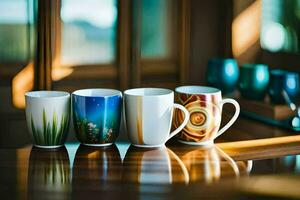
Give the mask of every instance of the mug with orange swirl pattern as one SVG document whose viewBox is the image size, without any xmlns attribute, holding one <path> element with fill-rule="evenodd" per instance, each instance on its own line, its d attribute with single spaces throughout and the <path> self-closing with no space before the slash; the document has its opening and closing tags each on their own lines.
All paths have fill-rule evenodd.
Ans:
<svg viewBox="0 0 300 200">
<path fill-rule="evenodd" d="M 240 112 L 240 107 L 238 103 L 233 99 L 222 99 L 221 90 L 212 87 L 196 86 L 182 86 L 175 89 L 175 102 L 182 105 L 189 111 L 190 115 L 189 121 L 182 131 L 177 135 L 177 139 L 182 143 L 194 145 L 212 145 L 215 139 L 226 131 L 236 120 Z M 233 104 L 235 108 L 235 112 L 233 116 L 229 122 L 225 126 L 219 130 L 221 121 L 222 112 L 222 108 L 224 103 L 229 103 Z M 184 118 L 184 114 L 181 110 L 176 109 L 174 113 L 173 122 L 173 126 L 176 128 L 181 124 Z"/>
</svg>

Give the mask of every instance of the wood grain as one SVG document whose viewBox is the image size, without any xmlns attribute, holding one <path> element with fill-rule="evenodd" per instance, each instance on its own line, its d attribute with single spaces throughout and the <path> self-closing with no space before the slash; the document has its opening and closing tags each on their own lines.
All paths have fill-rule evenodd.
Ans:
<svg viewBox="0 0 300 200">
<path fill-rule="evenodd" d="M 18 149 L 0 149 L 0 185 L 1 199 L 83 199 L 97 197 L 102 197 L 113 199 L 127 198 L 131 199 L 152 198 L 175 199 L 181 198 L 188 199 L 200 198 L 209 199 L 213 198 L 220 199 L 237 199 L 249 197 L 253 198 L 263 196 L 287 198 L 299 198 L 298 191 L 293 185 L 299 183 L 299 176 L 294 176 L 295 168 L 287 169 L 281 157 L 286 155 L 290 155 L 289 161 L 292 155 L 300 154 L 300 136 L 289 136 L 275 138 L 219 143 L 213 148 L 202 148 L 178 144 L 176 141 L 170 141 L 165 148 L 140 149 L 123 142 L 102 148 L 82 146 L 77 143 L 70 143 L 62 148 L 51 150 L 40 149 L 29 146 Z M 260 176 L 254 175 L 265 167 L 268 169 Z M 273 176 L 274 168 L 283 169 L 284 175 L 277 171 Z M 276 185 L 270 185 L 268 181 L 272 181 Z M 256 162 L 265 163 L 256 166 Z M 261 187 L 255 187 L 257 181 Z M 288 191 L 284 188 L 290 184 Z M 270 161 L 274 164 L 270 166 Z"/>
</svg>

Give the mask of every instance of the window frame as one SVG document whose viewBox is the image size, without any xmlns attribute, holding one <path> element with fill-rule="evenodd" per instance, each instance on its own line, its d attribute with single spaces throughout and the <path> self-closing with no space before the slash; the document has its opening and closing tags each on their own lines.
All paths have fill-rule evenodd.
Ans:
<svg viewBox="0 0 300 200">
<path fill-rule="evenodd" d="M 137 25 L 133 23 L 136 14 L 140 15 L 140 0 L 118 0 L 117 34 L 116 49 L 116 61 L 108 64 L 78 65 L 70 66 L 74 72 L 66 78 L 58 81 L 53 81 L 51 77 L 51 68 L 59 69 L 59 60 L 61 49 L 61 21 L 60 12 L 62 0 L 50 1 L 52 0 L 38 0 L 38 21 L 37 26 L 38 34 L 38 38 L 49 37 L 50 43 L 44 42 L 38 39 L 37 49 L 36 54 L 37 58 L 35 63 L 36 75 L 37 78 L 36 83 L 38 89 L 51 89 L 60 82 L 59 85 L 68 84 L 68 80 L 82 80 L 86 79 L 93 80 L 97 80 L 103 78 L 115 83 L 113 87 L 118 88 L 123 90 L 129 87 L 138 87 L 143 85 L 143 77 L 155 74 L 164 76 L 168 73 L 170 77 L 175 75 L 179 78 L 174 81 L 174 85 L 186 82 L 188 74 L 188 60 L 190 36 L 190 0 L 177 0 L 175 4 L 179 9 L 179 16 L 177 20 L 179 25 L 178 36 L 178 52 L 175 53 L 179 56 L 177 60 L 171 59 L 142 59 L 140 56 L 140 31 L 135 32 L 135 28 L 141 29 L 137 20 Z M 48 35 L 40 35 L 44 29 L 50 29 L 54 30 L 54 34 Z M 52 52 L 41 52 L 41 49 L 52 49 Z M 170 85 L 170 83 L 161 82 L 161 86 Z M 151 86 L 151 80 L 145 83 Z M 102 69 L 105 69 L 106 73 L 101 73 Z M 88 72 L 87 68 L 94 72 L 92 73 Z M 166 68 L 160 67 L 165 65 Z"/>
</svg>

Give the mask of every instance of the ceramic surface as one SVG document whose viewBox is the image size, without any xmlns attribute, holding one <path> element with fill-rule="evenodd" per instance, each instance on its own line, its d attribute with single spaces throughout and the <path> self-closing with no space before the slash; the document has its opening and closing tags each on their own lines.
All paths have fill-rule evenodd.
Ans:
<svg viewBox="0 0 300 200">
<path fill-rule="evenodd" d="M 161 146 L 169 139 L 179 132 L 185 125 L 188 121 L 189 115 L 186 109 L 182 106 L 174 103 L 174 95 L 173 91 L 167 89 L 157 88 L 141 88 L 137 89 L 132 89 L 124 91 L 125 106 L 125 110 L 127 130 L 128 135 L 130 140 L 132 144 L 141 147 L 156 147 Z M 181 109 L 184 114 L 182 123 L 178 126 L 176 130 L 171 133 L 170 134 L 173 112 L 173 108 Z"/>
<path fill-rule="evenodd" d="M 215 88 L 198 86 L 183 86 L 175 89 L 176 93 L 175 98 L 176 103 L 183 105 L 190 113 L 190 117 L 189 121 L 182 131 L 176 137 L 182 142 L 186 144 L 199 145 L 212 145 L 214 139 L 223 133 L 234 123 L 238 116 L 240 111 L 239 104 L 235 100 L 231 99 L 222 99 L 222 95 L 220 90 Z M 222 106 L 226 103 L 230 103 L 234 105 L 236 110 L 234 115 L 230 121 L 219 131 L 221 121 L 222 111 Z M 180 110 L 176 110 L 174 114 L 173 124 L 176 129 L 182 122 L 184 114 Z"/>
<path fill-rule="evenodd" d="M 111 144 L 115 141 L 119 134 L 120 122 L 121 118 L 122 98 L 122 94 L 119 90 L 103 89 L 86 89 L 82 90 L 78 90 L 72 93 L 72 99 L 73 121 L 74 126 L 78 140 L 82 143 L 87 145 L 98 146 L 103 146 Z"/>
<path fill-rule="evenodd" d="M 239 70 L 237 62 L 235 59 L 227 58 L 214 58 L 209 60 L 206 72 L 206 80 L 208 84 L 209 85 L 213 87 L 219 88 L 225 94 L 233 92 L 236 88 L 238 80 L 239 74 Z"/>
<path fill-rule="evenodd" d="M 247 99 L 254 100 L 263 100 L 267 93 L 267 90 L 269 82 L 269 75 L 268 66 L 263 64 L 245 64 L 240 67 L 240 71 L 239 84 L 238 83 L 240 93 L 242 97 Z"/>
<path fill-rule="evenodd" d="M 293 102 L 297 102 L 299 99 L 299 89 L 300 91 L 299 82 L 299 74 L 295 72 L 289 72 L 289 71 L 274 69 L 276 70 L 271 70 L 270 75 L 270 82 L 268 92 L 270 96 L 272 102 L 276 104 L 284 104 L 285 102 L 284 98 L 283 97 L 282 90 L 285 90 Z"/>
<path fill-rule="evenodd" d="M 55 148 L 59 147 L 63 145 L 67 136 L 68 129 L 69 125 L 70 101 L 70 94 L 66 92 L 54 91 L 33 91 L 25 94 L 26 104 L 26 119 L 30 134 L 32 135 L 33 141 L 35 146 L 42 148 Z"/>
</svg>

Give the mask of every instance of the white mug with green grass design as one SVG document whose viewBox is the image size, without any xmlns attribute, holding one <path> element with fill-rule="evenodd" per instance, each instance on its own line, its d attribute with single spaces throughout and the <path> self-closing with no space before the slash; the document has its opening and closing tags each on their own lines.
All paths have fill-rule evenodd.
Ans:
<svg viewBox="0 0 300 200">
<path fill-rule="evenodd" d="M 41 148 L 54 148 L 59 147 L 63 145 L 66 139 L 69 125 L 70 101 L 70 95 L 68 92 L 56 91 L 33 91 L 25 94 L 26 106 L 26 119 L 28 127 L 33 139 L 34 145 Z"/>
</svg>

